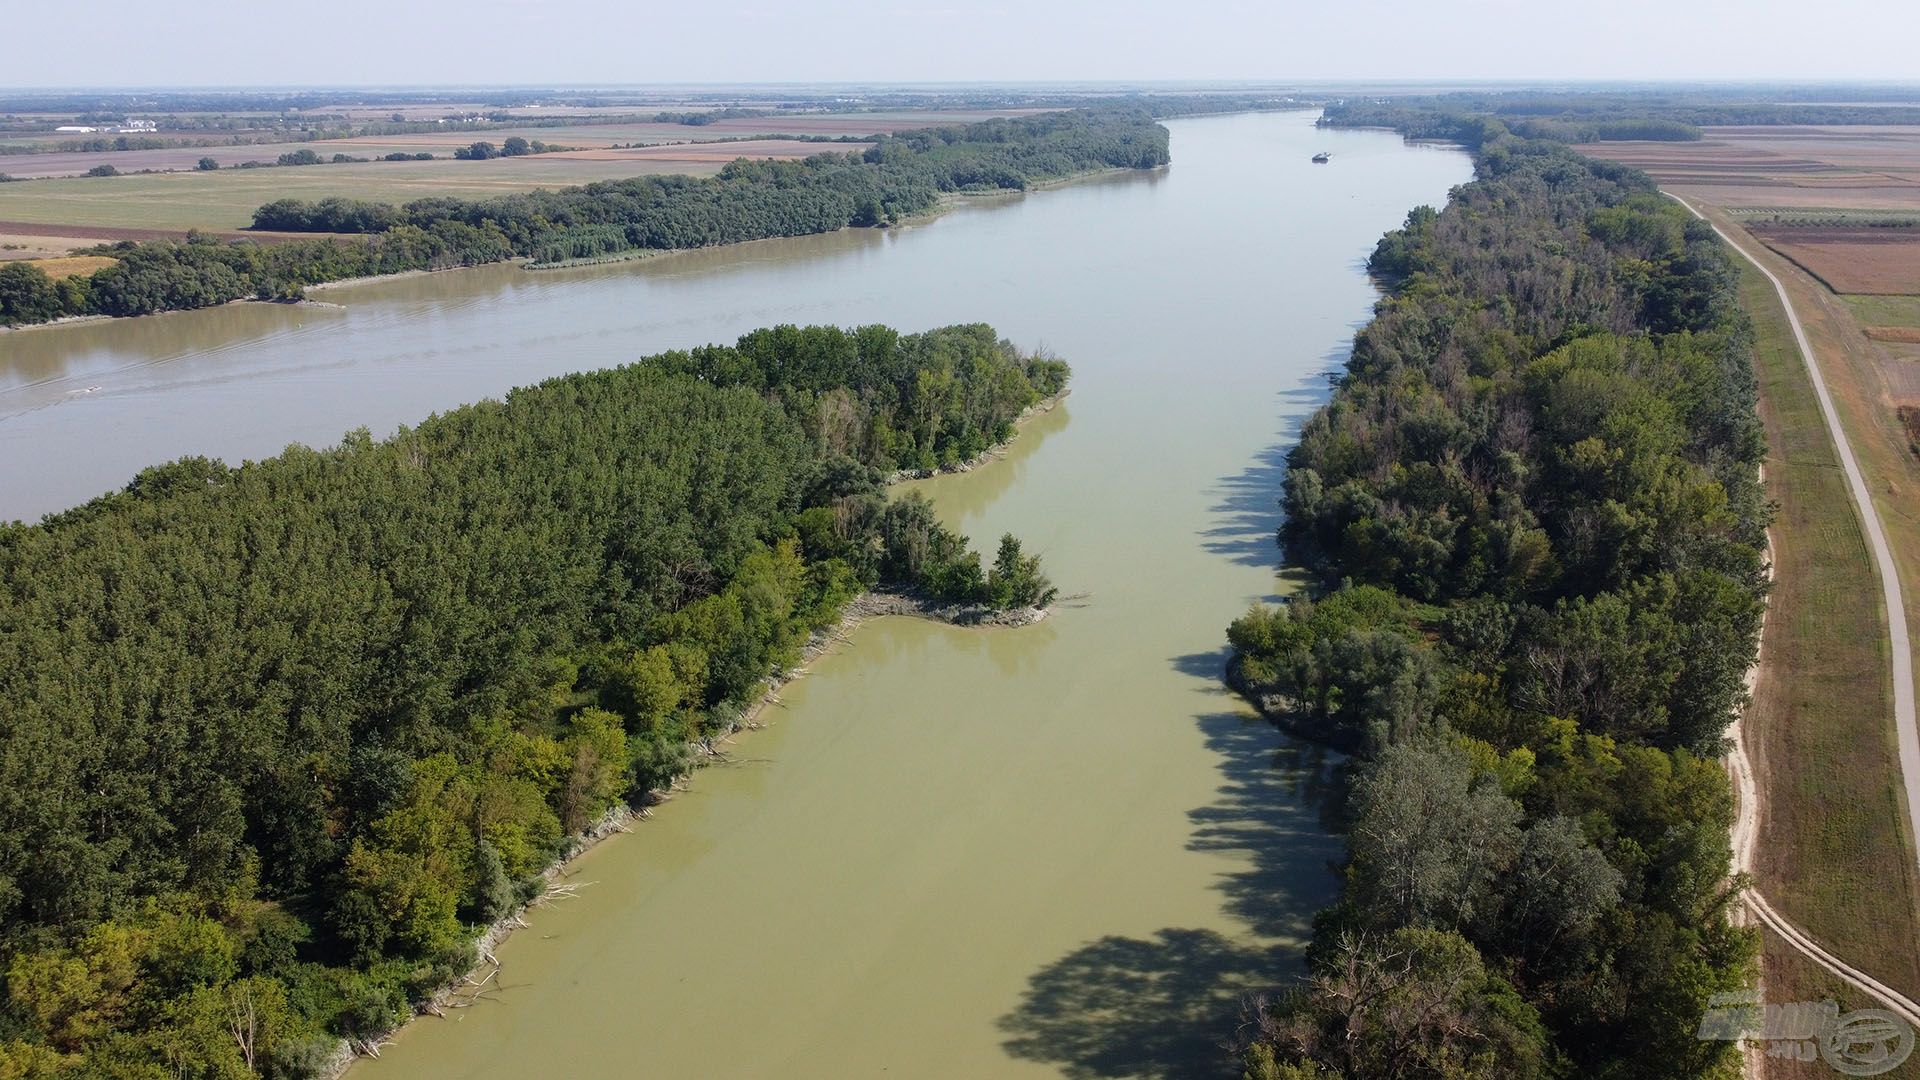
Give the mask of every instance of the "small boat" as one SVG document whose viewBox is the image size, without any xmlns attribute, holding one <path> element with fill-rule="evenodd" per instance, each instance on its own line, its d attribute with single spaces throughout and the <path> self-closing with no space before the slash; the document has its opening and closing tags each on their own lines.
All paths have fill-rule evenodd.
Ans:
<svg viewBox="0 0 1920 1080">
<path fill-rule="evenodd" d="M 1330 162 L 1331 156 L 1330 152 L 1322 151 L 1312 156 L 1312 162 L 1318 164 L 1325 164 Z"/>
</svg>

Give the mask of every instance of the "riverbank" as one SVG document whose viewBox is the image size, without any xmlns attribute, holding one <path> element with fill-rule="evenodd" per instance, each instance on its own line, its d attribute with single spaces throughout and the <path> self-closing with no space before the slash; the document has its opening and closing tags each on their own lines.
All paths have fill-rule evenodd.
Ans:
<svg viewBox="0 0 1920 1080">
<path fill-rule="evenodd" d="M 774 244 L 794 238 L 776 235 L 688 248 L 636 248 L 545 263 L 523 255 L 438 268 L 404 270 L 391 273 L 348 277 L 302 285 L 299 298 L 331 288 L 360 287 L 448 271 L 518 263 L 523 271 L 556 270 L 636 261 L 693 252 L 730 249 L 753 244 Z M 908 215 L 882 228 L 903 229 L 935 220 L 965 201 L 1008 195 L 1021 195 L 1069 186 L 1082 181 L 1129 172 L 1164 172 L 1167 166 L 1149 169 L 1115 166 L 1082 171 L 1027 184 L 1021 189 L 951 192 L 941 194 L 930 207 L 919 213 Z M 0 330 L 69 325 L 79 322 L 139 317 L 135 315 L 100 315 L 62 317 L 15 327 L 0 327 Z M 341 238 L 336 234 L 299 234 L 271 233 L 274 238 L 325 240 Z M 274 303 L 298 302 L 257 295 L 235 297 L 225 303 L 269 302 Z M 865 226 L 850 225 L 802 235 L 832 235 Z M 201 308 L 174 308 L 145 314 L 162 314 Z M 363 239 L 380 235 L 374 234 L 359 234 Z M 259 238 L 250 233 L 242 239 Z"/>
<path fill-rule="evenodd" d="M 496 262 L 401 271 L 392 273 L 342 279 L 311 284 L 303 287 L 303 294 L 344 287 L 356 287 L 391 281 L 400 281 L 456 271 L 474 269 L 480 266 L 506 265 L 527 260 L 514 258 Z"/>
<path fill-rule="evenodd" d="M 456 981 L 439 988 L 425 1001 L 413 1004 L 413 1014 L 395 1028 L 372 1039 L 342 1038 L 325 1066 L 324 1077 L 337 1080 L 361 1057 L 378 1058 L 386 1043 L 412 1027 L 421 1016 L 445 1017 L 448 1011 L 467 1008 L 483 999 L 504 969 L 496 950 L 518 930 L 527 928 L 526 912 L 571 897 L 579 886 L 566 882 L 581 858 L 612 836 L 630 832 L 633 821 L 653 817 L 653 810 L 691 787 L 693 777 L 705 767 L 731 760 L 726 748 L 740 733 L 764 727 L 760 718 L 769 706 L 783 706 L 780 691 L 807 673 L 818 659 L 850 641 L 852 634 L 868 621 L 888 616 L 906 616 L 956 626 L 1003 630 L 1031 626 L 1048 618 L 1048 607 L 997 608 L 985 603 L 943 603 L 914 593 L 868 590 L 848 600 L 833 625 L 811 632 L 794 665 L 775 669 L 764 678 L 760 696 L 734 716 L 721 716 L 724 725 L 718 730 L 687 741 L 684 746 L 693 765 L 687 772 L 674 777 L 666 789 L 650 789 L 638 805 L 624 802 L 568 841 L 565 850 L 537 875 L 538 894 L 483 929 L 474 941 L 475 963 Z M 1070 391 L 1064 389 L 1025 408 L 1013 423 L 1013 436 L 966 461 L 939 472 L 968 472 L 1004 456 L 1027 422 L 1056 408 Z M 934 475 L 923 473 L 896 473 L 888 482 Z"/>
<path fill-rule="evenodd" d="M 1162 165 L 1151 168 L 1107 167 L 1082 171 L 1054 178 L 1031 182 L 1019 189 L 964 190 L 952 193 L 948 197 L 956 201 L 1019 195 L 1062 188 L 1089 180 L 1124 173 L 1142 173 L 1147 174 L 1164 173 L 1171 165 Z"/>
<path fill-rule="evenodd" d="M 971 458 L 952 465 L 926 469 L 902 469 L 889 474 L 885 481 L 888 486 L 911 480 L 926 480 L 942 475 L 964 473 L 1001 458 L 1010 450 L 1021 429 L 1036 418 L 1051 412 L 1072 392 L 1069 387 L 1026 407 L 1013 422 L 1013 435 L 1006 440 L 992 446 Z"/>
<path fill-rule="evenodd" d="M 783 236 L 770 236 L 721 244 L 684 248 L 634 248 L 600 255 L 546 262 L 524 259 L 508 260 L 520 264 L 522 269 L 531 272 L 570 269 L 648 260 L 687 254 L 748 249 L 755 245 L 773 245 L 793 238 Z M 862 227 L 849 225 L 823 233 L 805 234 L 819 236 L 849 232 Z"/>
<path fill-rule="evenodd" d="M 966 202 L 1003 197 L 1016 197 L 1040 191 L 1053 190 L 1089 180 L 1125 173 L 1140 172 L 1163 173 L 1169 166 L 1161 166 L 1154 169 L 1144 170 L 1116 167 L 1089 170 L 1049 180 L 1032 183 L 1020 190 L 967 191 L 943 193 L 932 208 L 905 216 L 880 228 L 884 231 L 909 228 L 930 223 Z M 631 262 L 682 254 L 727 249 L 739 249 L 758 244 L 775 244 L 792 238 L 788 237 L 763 237 L 734 243 L 695 248 L 641 248 L 595 256 L 549 262 L 520 260 L 523 269 L 530 271 L 556 270 Z M 872 227 L 847 225 L 824 235 Z M 328 284 L 355 284 L 371 279 L 353 279 L 343 282 Z"/>
<path fill-rule="evenodd" d="M 474 942 L 476 963 L 459 978 L 414 1007 L 414 1012 L 403 1023 L 373 1040 L 341 1038 L 321 1075 L 326 1080 L 340 1080 L 361 1057 L 379 1058 L 381 1049 L 413 1027 L 423 1017 L 446 1018 L 448 1011 L 468 1008 L 481 1001 L 505 969 L 496 952 L 517 931 L 531 928 L 525 917 L 529 911 L 571 898 L 580 886 L 566 881 L 583 857 L 614 836 L 633 833 L 633 822 L 653 818 L 655 809 L 691 789 L 694 777 L 704 768 L 731 760 L 726 748 L 740 735 L 766 726 L 760 718 L 769 707 L 784 706 L 780 691 L 809 673 L 813 664 L 836 648 L 849 644 L 852 634 L 870 620 L 888 616 L 909 616 L 953 625 L 1005 628 L 1030 626 L 1047 618 L 1047 608 L 1023 608 L 997 612 L 983 605 L 939 605 L 918 597 L 898 593 L 866 592 L 849 601 L 837 623 L 810 636 L 796 665 L 768 675 L 761 695 L 720 733 L 688 741 L 696 763 L 693 770 L 676 778 L 669 788 L 650 790 L 641 806 L 626 804 L 609 812 L 571 840 L 570 847 L 539 874 L 540 895 L 486 927 Z"/>
<path fill-rule="evenodd" d="M 11 333 L 71 326 L 82 324 L 114 321 L 116 317 L 105 315 L 81 315 L 77 316 L 64 316 L 57 319 L 34 323 L 28 323 L 12 326 L 0 326 L 0 335 Z"/>
<path fill-rule="evenodd" d="M 180 314 L 241 305 L 268 305 L 288 307 L 315 307 L 341 309 L 344 305 L 302 298 L 293 300 L 255 297 L 235 299 L 201 308 L 179 309 L 152 313 L 148 316 L 116 316 L 95 314 L 63 317 L 49 321 L 0 327 L 0 334 L 68 327 L 86 324 L 111 323 L 127 319 Z M 381 279 L 357 279 L 352 282 L 341 282 L 336 284 L 358 283 Z M 386 275 L 386 277 L 401 277 L 406 275 Z M 325 286 L 310 286 L 309 289 L 317 289 Z"/>
</svg>

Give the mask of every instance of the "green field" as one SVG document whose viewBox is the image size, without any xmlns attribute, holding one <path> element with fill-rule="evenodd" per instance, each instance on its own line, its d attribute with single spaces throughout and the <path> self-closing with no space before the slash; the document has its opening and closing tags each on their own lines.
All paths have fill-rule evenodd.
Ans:
<svg viewBox="0 0 1920 1080">
<path fill-rule="evenodd" d="M 1763 804 L 1757 885 L 1782 913 L 1854 964 L 1907 993 L 1920 988 L 1913 862 L 1901 826 L 1905 816 L 1891 714 L 1887 638 L 1879 587 L 1836 453 L 1774 291 L 1759 274 L 1743 263 L 1742 301 L 1755 320 L 1762 417 L 1768 440 L 1766 492 L 1779 505 L 1773 535 L 1776 573 L 1762 652 L 1763 668 L 1748 723 Z"/>
<path fill-rule="evenodd" d="M 1880 1008 L 1879 1002 L 1828 973 L 1798 953 L 1770 931 L 1763 934 L 1763 986 L 1765 1001 L 1770 1004 L 1833 1000 L 1843 1014 L 1857 1010 Z M 1802 1062 L 1781 1057 L 1770 1057 L 1765 1060 L 1763 1074 L 1766 1080 L 1835 1080 L 1844 1075 L 1822 1060 Z M 1874 1074 L 1887 1080 L 1920 1080 L 1920 1054 L 1891 1070 Z M 1770 1044 L 1763 1043 L 1760 1052 L 1764 1054 Z"/>
<path fill-rule="evenodd" d="M 1862 326 L 1905 326 L 1920 327 L 1920 296 L 1880 296 L 1848 295 L 1843 298 L 1852 310 L 1854 316 Z"/>
</svg>

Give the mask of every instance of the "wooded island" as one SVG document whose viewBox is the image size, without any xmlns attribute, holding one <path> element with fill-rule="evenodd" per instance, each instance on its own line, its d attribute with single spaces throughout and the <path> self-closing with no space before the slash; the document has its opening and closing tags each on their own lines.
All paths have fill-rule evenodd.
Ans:
<svg viewBox="0 0 1920 1080">
<path fill-rule="evenodd" d="M 1067 364 L 1021 353 L 982 324 L 904 336 L 888 328 L 774 327 L 719 346 L 662 354 L 616 369 L 562 377 L 455 410 L 378 441 L 361 430 L 330 450 L 299 448 L 239 468 L 196 457 L 142 471 L 126 488 L 34 525 L 0 525 L 0 822 L 0 921 L 6 996 L 0 1015 L 0 1075 L 161 1076 L 160 1061 L 192 1076 L 318 1076 L 345 1040 L 372 1041 L 473 965 L 478 931 L 538 896 L 546 869 L 599 820 L 647 800 L 693 766 L 699 743 L 729 732 L 766 687 L 862 591 L 881 589 L 975 610 L 1045 606 L 1055 590 L 1011 536 L 990 568 L 917 497 L 886 498 L 882 483 L 898 470 L 955 466 L 1010 437 L 1023 410 L 1064 390 Z"/>
</svg>

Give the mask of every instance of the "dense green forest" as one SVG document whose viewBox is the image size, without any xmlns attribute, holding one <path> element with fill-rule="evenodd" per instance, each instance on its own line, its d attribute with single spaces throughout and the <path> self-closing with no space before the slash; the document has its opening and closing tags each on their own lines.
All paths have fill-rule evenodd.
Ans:
<svg viewBox="0 0 1920 1080">
<path fill-rule="evenodd" d="M 275 244 L 205 240 L 125 242 L 97 250 L 121 261 L 88 277 L 49 280 L 37 267 L 12 263 L 0 271 L 0 326 L 85 314 L 124 316 L 203 307 L 243 298 L 296 299 L 307 285 L 377 274 L 481 264 L 522 257 L 544 264 L 638 250 L 681 249 L 832 231 L 851 226 L 882 226 L 936 207 L 944 193 L 1021 190 L 1034 183 L 1106 168 L 1153 168 L 1168 163 L 1168 132 L 1140 108 L 1103 108 L 882 135 L 864 154 L 824 153 L 792 162 L 736 160 L 715 177 L 651 176 L 484 200 L 424 199 L 400 207 L 342 199 L 277 201 L 259 209 L 253 222 L 258 229 L 373 234 L 359 241 L 324 239 Z"/>
<path fill-rule="evenodd" d="M 1440 98 L 1398 98 L 1367 102 L 1346 102 L 1326 107 L 1319 122 L 1321 126 L 1391 128 L 1410 138 L 1443 139 L 1475 147 L 1489 139 L 1505 135 L 1570 143 L 1632 140 L 1693 141 L 1703 137 L 1697 126 L 1677 120 L 1636 115 L 1622 117 L 1563 114 L 1543 105 L 1536 113 L 1500 117 L 1451 104 Z"/>
<path fill-rule="evenodd" d="M 916 497 L 886 499 L 883 479 L 895 469 L 955 460 L 1007 435 L 1024 408 L 1064 388 L 1066 364 L 1020 353 L 979 324 L 904 336 L 889 329 L 780 328 L 607 371 L 566 376 L 437 416 L 382 441 L 357 432 L 330 450 L 299 448 L 239 468 L 196 457 L 145 470 L 122 490 L 36 524 L 0 526 L 0 1077 L 311 1077 L 347 1038 L 373 1039 L 473 962 L 477 930 L 536 896 L 545 869 L 588 827 L 690 769 L 698 742 L 729 731 L 764 686 L 861 589 L 916 591 L 942 602 L 1004 607 L 1047 603 L 1053 588 L 1010 536 L 990 569 Z"/>
<path fill-rule="evenodd" d="M 1246 1074 L 1256 1080 L 1578 1076 L 1632 1080 L 1737 1075 L 1732 1047 L 1694 1038 L 1708 995 L 1747 984 L 1755 943 L 1729 924 L 1731 789 L 1718 757 L 1754 654 L 1763 603 L 1766 505 L 1755 475 L 1762 453 L 1749 327 L 1734 298 L 1735 271 L 1723 244 L 1640 174 L 1476 119 L 1477 174 L 1441 211 L 1420 207 L 1378 245 L 1370 267 L 1390 288 L 1355 345 L 1330 402 L 1309 421 L 1288 461 L 1281 543 L 1324 584 L 1315 597 L 1253 610 L 1230 627 L 1232 682 L 1282 724 L 1352 751 L 1348 859 L 1340 903 L 1318 915 L 1305 986 L 1256 1011 L 1242 1035 Z"/>
<path fill-rule="evenodd" d="M 1444 94 L 1345 99 L 1327 104 L 1322 122 L 1334 126 L 1391 127 L 1411 137 L 1456 138 L 1466 142 L 1483 124 L 1494 120 L 1516 136 L 1570 142 L 1637 140 L 1694 140 L 1701 137 L 1699 127 L 1741 125 L 1883 125 L 1920 124 L 1920 108 L 1906 102 L 1911 95 L 1895 95 L 1892 102 L 1871 103 L 1872 94 L 1843 94 L 1801 102 L 1787 89 L 1697 89 L 1566 92 L 1519 90 L 1503 92 L 1465 91 Z"/>
</svg>

